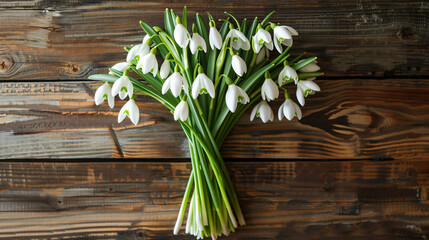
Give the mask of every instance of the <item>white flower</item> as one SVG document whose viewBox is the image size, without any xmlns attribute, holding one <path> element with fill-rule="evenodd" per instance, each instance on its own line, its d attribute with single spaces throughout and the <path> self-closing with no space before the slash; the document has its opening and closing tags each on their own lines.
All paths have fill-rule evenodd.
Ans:
<svg viewBox="0 0 429 240">
<path fill-rule="evenodd" d="M 160 77 L 163 79 L 167 78 L 169 76 L 170 72 L 170 61 L 168 60 L 164 60 L 164 61 L 161 66 L 160 69 Z"/>
<path fill-rule="evenodd" d="M 285 101 L 280 107 L 278 111 L 278 116 L 279 120 L 282 120 L 284 115 L 288 120 L 292 120 L 295 115 L 299 120 L 300 120 L 302 116 L 302 113 L 299 106 L 289 98 L 285 100 Z"/>
<path fill-rule="evenodd" d="M 207 52 L 207 48 L 205 40 L 197 33 L 193 33 L 192 39 L 190 41 L 190 49 L 192 54 L 195 54 L 197 50 L 202 50 L 205 52 Z"/>
<path fill-rule="evenodd" d="M 182 24 L 178 23 L 179 24 L 176 24 L 174 32 L 174 38 L 176 42 L 181 48 L 185 48 L 188 44 L 190 39 L 190 35 L 188 31 Z"/>
<path fill-rule="evenodd" d="M 158 71 L 158 63 L 155 54 L 151 52 L 151 53 L 144 55 L 139 61 L 136 67 L 139 69 L 141 68 L 143 73 L 146 74 L 150 72 L 152 73 L 155 78 Z"/>
<path fill-rule="evenodd" d="M 98 88 L 96 92 L 94 97 L 95 103 L 96 105 L 100 105 L 105 99 L 107 100 L 110 107 L 111 108 L 115 107 L 114 106 L 114 98 L 111 93 L 111 87 L 109 83 L 108 82 L 104 82 L 106 83 L 104 84 Z"/>
<path fill-rule="evenodd" d="M 261 50 L 257 55 L 256 60 L 256 64 L 258 64 L 262 62 L 265 58 L 269 58 L 269 51 L 267 47 L 263 47 Z"/>
<path fill-rule="evenodd" d="M 130 99 L 121 109 L 118 116 L 118 123 L 121 123 L 125 118 L 127 116 L 129 117 L 134 125 L 137 125 L 140 117 L 139 110 L 134 100 L 135 99 Z"/>
<path fill-rule="evenodd" d="M 265 123 L 269 120 L 272 121 L 274 120 L 274 114 L 271 108 L 265 100 L 262 100 L 261 102 L 256 105 L 253 109 L 251 113 L 250 120 L 253 121 L 255 117 L 260 117 L 264 124 Z"/>
<path fill-rule="evenodd" d="M 310 93 L 314 91 L 320 91 L 320 87 L 315 83 L 311 80 L 300 80 L 297 84 L 297 86 L 296 95 L 299 103 L 303 106 L 305 105 L 305 97 Z"/>
<path fill-rule="evenodd" d="M 253 37 L 253 50 L 255 53 L 259 53 L 262 47 L 264 46 L 268 48 L 269 50 L 273 50 L 273 42 L 270 33 L 264 29 L 260 28 L 257 32 Z"/>
<path fill-rule="evenodd" d="M 188 85 L 185 78 L 178 72 L 174 72 L 171 76 L 167 78 L 163 85 L 162 90 L 162 94 L 165 94 L 170 88 L 172 93 L 175 97 L 178 97 L 182 89 L 182 87 L 185 91 L 186 94 L 188 91 Z"/>
<path fill-rule="evenodd" d="M 276 99 L 279 95 L 279 91 L 277 86 L 271 78 L 266 78 L 261 88 L 261 96 L 263 100 L 268 100 L 268 101 Z"/>
<path fill-rule="evenodd" d="M 243 104 L 245 104 L 249 102 L 250 101 L 249 97 L 245 91 L 241 88 L 237 86 L 234 84 L 230 84 L 228 87 L 228 88 L 225 98 L 226 96 L 226 100 L 225 101 L 228 108 L 231 112 L 235 112 L 235 111 L 237 107 L 237 103 L 239 102 Z"/>
<path fill-rule="evenodd" d="M 222 38 L 220 34 L 216 28 L 214 27 L 210 27 L 209 36 L 209 41 L 211 49 L 214 50 L 215 47 L 220 50 L 222 46 Z"/>
<path fill-rule="evenodd" d="M 232 47 L 236 50 L 242 49 L 246 51 L 250 49 L 250 43 L 249 41 L 242 32 L 236 29 L 231 29 L 227 35 L 226 38 L 231 38 Z"/>
<path fill-rule="evenodd" d="M 176 121 L 180 119 L 182 121 L 186 121 L 188 117 L 189 113 L 189 110 L 188 105 L 186 101 L 182 100 L 176 107 L 174 111 L 174 120 Z"/>
<path fill-rule="evenodd" d="M 123 76 L 116 80 L 113 85 L 112 88 L 112 96 L 115 96 L 119 94 L 120 99 L 124 99 L 128 93 L 128 95 L 131 98 L 133 94 L 133 85 L 128 76 L 123 75 Z"/>
<path fill-rule="evenodd" d="M 273 31 L 274 39 L 274 44 L 276 48 L 279 53 L 282 53 L 283 51 L 282 45 L 288 46 L 292 46 L 293 43 L 292 36 L 297 35 L 299 35 L 297 31 L 291 27 L 287 26 L 276 26 Z"/>
<path fill-rule="evenodd" d="M 147 35 L 143 38 L 143 40 L 142 44 L 139 44 L 132 47 L 129 51 L 127 55 L 126 61 L 129 62 L 135 58 L 137 56 L 141 57 L 149 53 L 150 49 L 150 37 L 151 36 Z"/>
<path fill-rule="evenodd" d="M 232 62 L 231 62 L 233 70 L 234 70 L 237 75 L 241 77 L 245 73 L 247 72 L 247 68 L 246 64 L 243 59 L 239 56 L 237 55 L 233 55 L 232 58 Z"/>
<path fill-rule="evenodd" d="M 315 60 L 313 61 L 307 65 L 303 67 L 300 69 L 298 70 L 301 72 L 316 72 L 320 70 L 320 68 L 317 64 L 317 61 Z M 305 60 L 301 60 L 297 63 L 299 63 Z"/>
<path fill-rule="evenodd" d="M 207 93 L 212 97 L 210 98 L 215 98 L 215 90 L 213 82 L 208 78 L 206 74 L 202 73 L 199 73 L 195 79 L 192 85 L 192 96 L 195 100 L 197 98 L 199 94 Z"/>
<path fill-rule="evenodd" d="M 127 62 L 120 62 L 122 63 L 118 63 L 112 66 L 111 69 L 112 69 L 122 72 L 126 70 L 129 66 L 129 63 Z M 110 70 L 108 74 L 112 75 L 116 75 L 111 71 Z"/>
<path fill-rule="evenodd" d="M 293 68 L 289 66 L 285 66 L 281 72 L 279 74 L 278 78 L 278 82 L 279 86 L 281 86 L 288 80 L 294 80 L 295 84 L 299 81 L 298 76 L 296 72 Z"/>
</svg>

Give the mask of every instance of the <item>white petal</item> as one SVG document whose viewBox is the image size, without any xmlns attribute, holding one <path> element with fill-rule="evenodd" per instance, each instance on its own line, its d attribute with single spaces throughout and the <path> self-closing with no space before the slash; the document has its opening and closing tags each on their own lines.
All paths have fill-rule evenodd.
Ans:
<svg viewBox="0 0 429 240">
<path fill-rule="evenodd" d="M 255 53 L 259 53 L 262 47 L 263 46 L 259 44 L 257 39 L 256 36 L 256 35 L 252 37 L 252 46 L 253 50 Z"/>
<path fill-rule="evenodd" d="M 266 43 L 268 43 L 272 42 L 271 36 L 269 32 L 264 29 L 260 28 L 262 29 L 259 29 L 257 33 L 258 35 L 258 40 L 261 39 Z"/>
<path fill-rule="evenodd" d="M 162 79 L 166 79 L 170 73 L 170 61 L 166 60 L 165 59 L 162 65 L 161 64 L 160 72 L 160 76 Z"/>
<path fill-rule="evenodd" d="M 181 48 L 185 48 L 187 46 L 190 39 L 189 38 L 189 33 L 185 27 L 181 24 L 177 24 L 174 31 L 174 38 L 177 43 Z"/>
<path fill-rule="evenodd" d="M 215 27 L 211 27 L 210 29 L 209 36 L 209 40 L 211 49 L 214 50 L 214 47 L 220 50 L 222 46 L 222 38 L 220 34 L 216 28 Z"/>
<path fill-rule="evenodd" d="M 263 50 L 261 51 L 257 54 L 256 60 L 256 64 L 258 64 L 262 62 L 265 58 L 265 49 L 261 49 Z"/>
<path fill-rule="evenodd" d="M 94 99 L 96 105 L 100 105 L 104 100 L 104 94 L 106 94 L 106 84 L 108 84 L 107 81 L 106 83 L 102 85 L 97 89 L 95 94 Z M 109 86 L 110 88 L 110 85 Z"/>
<path fill-rule="evenodd" d="M 285 117 L 290 121 L 291 120 L 292 120 L 295 114 L 295 108 L 293 104 L 290 99 L 288 99 L 285 101 L 285 105 L 283 109 Z"/>
<path fill-rule="evenodd" d="M 296 91 L 296 96 L 298 100 L 298 101 L 301 105 L 302 106 L 306 105 L 305 104 L 305 99 L 303 93 L 303 91 L 298 87 Z"/>
<path fill-rule="evenodd" d="M 236 86 L 233 84 L 232 84 L 228 86 L 228 89 L 226 94 L 225 97 L 226 98 L 225 101 L 228 108 L 231 112 L 235 112 L 235 111 L 237 107 L 238 95 L 238 91 L 236 90 Z"/>
<path fill-rule="evenodd" d="M 181 101 L 184 103 L 180 113 L 180 120 L 182 121 L 186 121 L 188 117 L 189 113 L 189 109 L 186 101 Z"/>
<path fill-rule="evenodd" d="M 314 91 L 320 91 L 320 87 L 315 83 L 313 81 L 307 80 L 301 80 L 303 81 L 299 81 L 302 82 L 301 85 L 302 86 L 306 89 L 302 89 L 305 90 L 310 89 Z"/>
<path fill-rule="evenodd" d="M 174 120 L 177 121 L 179 119 L 180 115 L 180 107 L 181 103 L 179 103 L 176 107 L 174 111 Z"/>
<path fill-rule="evenodd" d="M 316 72 L 320 70 L 320 67 L 316 64 L 312 62 L 310 63 L 309 64 L 305 66 L 298 70 L 301 72 Z M 299 61 L 298 63 L 302 61 L 304 60 Z"/>
<path fill-rule="evenodd" d="M 134 100 L 130 100 L 129 113 L 130 114 L 129 116 L 133 124 L 136 125 L 138 124 L 139 118 L 140 116 L 138 107 L 135 102 Z"/>
<path fill-rule="evenodd" d="M 282 53 L 283 49 L 281 43 L 279 43 L 279 42 L 276 38 L 274 41 L 274 45 L 278 52 L 281 53 Z"/>
<path fill-rule="evenodd" d="M 129 63 L 127 62 L 120 62 L 122 63 L 118 63 L 112 66 L 111 69 L 112 69 L 122 72 L 126 70 L 129 66 Z M 113 72 L 109 72 L 109 74 L 113 74 Z"/>
<path fill-rule="evenodd" d="M 129 102 L 130 104 L 129 100 L 121 109 L 119 112 L 118 117 L 118 123 L 120 123 L 124 120 L 126 116 L 125 111 L 129 109 Z"/>
<path fill-rule="evenodd" d="M 114 108 L 114 97 L 112 96 L 110 91 L 106 94 L 108 94 L 108 103 L 110 108 Z"/>
<path fill-rule="evenodd" d="M 246 64 L 242 58 L 237 55 L 234 55 L 232 58 L 232 65 L 233 69 L 237 75 L 241 77 L 245 73 L 247 72 L 247 68 Z"/>
<path fill-rule="evenodd" d="M 265 123 L 269 120 L 272 114 L 272 110 L 266 101 L 262 101 L 261 103 L 261 107 L 259 109 L 260 116 L 261 120 Z"/>
<path fill-rule="evenodd" d="M 283 26 L 293 35 L 298 35 L 298 32 L 293 28 L 289 26 Z"/>
<path fill-rule="evenodd" d="M 162 90 L 162 94 L 168 93 L 166 92 L 168 91 L 170 87 L 171 75 L 170 77 L 166 79 L 167 80 L 163 83 Z"/>
<path fill-rule="evenodd" d="M 283 113 L 284 103 L 279 107 L 278 114 L 278 119 L 281 121 L 283 118 Z"/>
<path fill-rule="evenodd" d="M 253 121 L 259 108 L 260 103 L 258 103 L 253 109 L 250 116 L 250 121 Z"/>
<path fill-rule="evenodd" d="M 116 96 L 119 92 L 122 87 L 122 84 L 123 78 L 121 77 L 117 79 L 114 83 L 112 87 L 112 96 Z"/>
<path fill-rule="evenodd" d="M 265 45 L 267 48 L 268 49 L 272 51 L 273 49 L 273 41 L 272 41 L 269 43 L 265 44 Z"/>
<path fill-rule="evenodd" d="M 206 76 L 205 83 L 205 89 L 206 87 L 208 94 L 212 97 L 210 98 L 215 98 L 215 90 L 213 82 Z"/>
<path fill-rule="evenodd" d="M 121 100 L 125 99 L 128 94 L 126 91 L 123 90 L 119 92 L 119 97 Z"/>
<path fill-rule="evenodd" d="M 296 115 L 299 121 L 302 117 L 302 113 L 300 107 L 294 102 L 292 102 L 295 108 L 296 114 Z"/>
<path fill-rule="evenodd" d="M 179 73 L 175 72 L 171 77 L 174 77 L 171 80 L 170 84 L 170 88 L 172 93 L 175 97 L 178 97 L 181 91 L 183 83 L 181 77 Z"/>
<path fill-rule="evenodd" d="M 137 54 L 142 46 L 142 44 L 138 44 L 138 45 L 133 46 L 129 51 L 127 55 L 126 61 L 129 62 L 134 59 Z"/>
<path fill-rule="evenodd" d="M 236 88 L 240 97 L 241 95 L 243 98 L 243 100 L 239 101 L 243 104 L 245 104 L 249 102 L 250 100 L 249 96 L 247 94 L 243 89 L 237 86 L 236 87 Z"/>
<path fill-rule="evenodd" d="M 196 78 L 192 85 L 192 96 L 195 100 L 197 98 L 200 92 L 201 88 L 201 78 L 200 73 Z"/>
</svg>

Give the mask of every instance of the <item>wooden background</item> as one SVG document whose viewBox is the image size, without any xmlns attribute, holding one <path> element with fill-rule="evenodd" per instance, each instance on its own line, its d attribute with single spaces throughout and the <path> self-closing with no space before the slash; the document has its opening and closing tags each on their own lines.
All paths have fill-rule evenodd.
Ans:
<svg viewBox="0 0 429 240">
<path fill-rule="evenodd" d="M 302 1 L 297 0 L 247 1 L 232 0 L 198 1 L 141 1 L 18 0 L 0 2 L 0 158 L 8 159 L 0 162 L 0 239 L 194 239 L 183 235 L 175 236 L 171 233 L 190 169 L 186 138 L 170 113 L 148 97 L 138 96 L 138 103 L 141 113 L 140 123 L 136 127 L 127 119 L 121 124 L 116 123 L 117 113 L 124 102 L 118 102 L 112 112 L 106 104 L 95 106 L 93 100 L 94 92 L 100 83 L 85 80 L 92 73 L 105 73 L 107 68 L 125 58 L 123 47 L 140 42 L 143 34 L 137 21 L 144 20 L 151 24 L 161 26 L 165 7 L 181 12 L 183 5 L 187 5 L 189 14 L 210 12 L 216 19 L 224 17 L 223 11 L 231 12 L 241 19 L 264 16 L 273 10 L 278 11 L 271 20 L 292 26 L 301 34 L 294 39 L 294 52 L 306 51 L 310 56 L 318 56 L 320 65 L 327 75 L 317 81 L 323 91 L 307 99 L 302 121 L 269 123 L 249 122 L 249 113 L 245 114 L 226 141 L 222 150 L 226 159 L 248 224 L 226 239 L 428 239 L 429 230 L 429 1 L 382 1 L 348 0 Z M 45 158 L 62 158 L 53 161 Z"/>
</svg>

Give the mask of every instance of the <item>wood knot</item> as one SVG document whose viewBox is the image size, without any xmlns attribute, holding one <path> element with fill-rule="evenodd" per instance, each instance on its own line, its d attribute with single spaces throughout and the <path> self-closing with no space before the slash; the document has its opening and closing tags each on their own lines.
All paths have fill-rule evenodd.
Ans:
<svg viewBox="0 0 429 240">
<path fill-rule="evenodd" d="M 331 176 L 327 176 L 326 178 L 325 176 L 323 188 L 326 192 L 331 192 L 335 190 L 336 186 L 336 181 L 335 177 Z"/>
<path fill-rule="evenodd" d="M 75 73 L 79 71 L 79 67 L 76 65 L 72 64 L 68 64 L 68 66 L 71 70 L 72 72 L 76 72 Z"/>
<path fill-rule="evenodd" d="M 9 69 L 10 69 L 14 62 L 12 61 L 14 60 L 7 56 L 0 56 L 0 72 L 5 72 Z"/>
<path fill-rule="evenodd" d="M 406 27 L 402 28 L 398 33 L 398 36 L 402 39 L 412 39 L 414 34 L 414 32 L 412 28 L 408 27 Z"/>
<path fill-rule="evenodd" d="M 137 238 L 140 239 L 145 239 L 146 238 L 145 234 L 146 235 L 143 231 L 137 231 L 136 234 Z"/>
</svg>

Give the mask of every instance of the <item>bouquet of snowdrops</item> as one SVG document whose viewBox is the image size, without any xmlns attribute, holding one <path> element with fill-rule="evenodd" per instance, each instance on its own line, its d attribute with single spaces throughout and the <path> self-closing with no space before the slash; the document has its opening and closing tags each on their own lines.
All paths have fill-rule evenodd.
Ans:
<svg viewBox="0 0 429 240">
<path fill-rule="evenodd" d="M 313 82 L 314 78 L 322 75 L 314 57 L 303 59 L 304 53 L 291 59 L 289 51 L 292 45 L 292 36 L 299 35 L 293 27 L 279 25 L 268 21 L 273 12 L 260 22 L 256 17 L 250 25 L 245 18 L 241 23 L 230 13 L 228 19 L 220 19 L 223 23 L 219 30 L 212 16 L 208 14 L 209 26 L 198 13 L 195 22 L 191 27 L 192 35 L 188 31 L 186 6 L 180 19 L 172 10 L 166 9 L 164 19 L 166 28 L 152 27 L 141 21 L 141 26 L 146 33 L 142 43 L 126 49 L 128 53 L 126 60 L 111 67 L 109 74 L 95 74 L 89 78 L 106 82 L 95 93 L 95 102 L 98 106 L 106 99 L 112 109 L 114 105 L 114 97 L 119 94 L 120 99 L 130 98 L 121 109 L 118 116 L 118 122 L 122 122 L 127 115 L 136 126 L 139 120 L 139 110 L 134 100 L 137 92 L 149 95 L 170 109 L 176 121 L 180 123 L 189 141 L 192 169 L 174 229 L 174 234 L 178 234 L 188 203 L 189 203 L 185 232 L 194 235 L 198 238 L 209 237 L 215 239 L 222 234 L 227 235 L 245 222 L 233 185 L 219 150 L 226 137 L 236 122 L 251 105 L 258 101 L 251 113 L 250 120 L 259 117 L 265 123 L 274 119 L 274 114 L 268 103 L 279 97 L 280 91 L 284 92 L 285 101 L 278 110 L 278 118 L 291 120 L 296 116 L 299 120 L 302 115 L 300 108 L 292 99 L 285 86 L 289 84 L 296 87 L 296 98 L 303 107 L 305 102 L 305 97 L 321 89 Z M 276 48 L 278 54 L 270 59 L 268 54 Z M 162 63 L 159 68 L 158 59 Z M 278 83 L 273 82 L 277 77 Z"/>
</svg>

